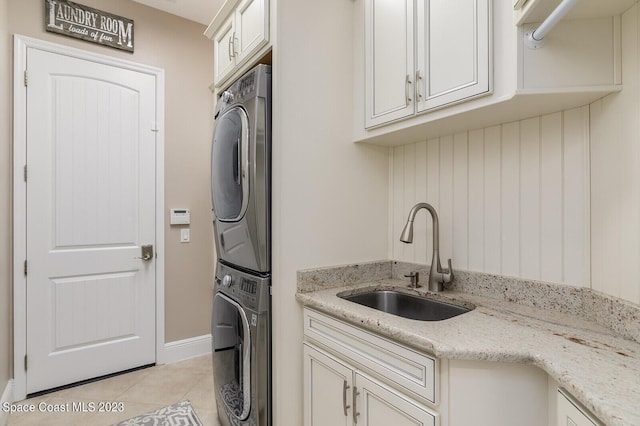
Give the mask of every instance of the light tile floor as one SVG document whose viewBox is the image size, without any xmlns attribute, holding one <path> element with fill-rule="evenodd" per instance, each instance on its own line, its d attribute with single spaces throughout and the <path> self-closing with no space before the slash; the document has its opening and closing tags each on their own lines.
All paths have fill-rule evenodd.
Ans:
<svg viewBox="0 0 640 426">
<path fill-rule="evenodd" d="M 18 404 L 36 404 L 36 411 L 32 413 L 12 414 L 9 420 L 9 426 L 35 425 L 60 426 L 78 425 L 107 426 L 160 408 L 184 400 L 189 400 L 204 426 L 219 426 L 214 397 L 213 377 L 210 354 L 176 363 L 152 367 L 52 393 L 18 402 Z M 106 408 L 108 402 L 123 403 L 116 406 L 115 412 L 97 412 L 101 402 Z M 47 412 L 46 409 L 54 409 L 58 407 L 70 407 L 70 412 L 63 413 Z M 86 411 L 73 411 L 73 402 L 78 407 L 85 402 Z M 95 412 L 89 412 L 90 403 L 95 404 Z M 40 406 L 45 411 L 39 411 Z M 122 407 L 122 411 L 117 410 Z"/>
</svg>

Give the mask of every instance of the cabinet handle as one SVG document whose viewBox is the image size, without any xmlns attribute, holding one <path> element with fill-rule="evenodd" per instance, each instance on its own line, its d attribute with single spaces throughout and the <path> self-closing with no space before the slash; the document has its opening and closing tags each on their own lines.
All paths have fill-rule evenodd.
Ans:
<svg viewBox="0 0 640 426">
<path fill-rule="evenodd" d="M 356 386 L 354 386 L 353 391 L 353 423 L 357 425 L 357 418 L 360 414 L 357 410 L 357 396 L 360 395 L 360 391 L 359 393 Z"/>
<path fill-rule="evenodd" d="M 423 97 L 420 88 L 420 82 L 422 79 L 421 75 L 420 74 L 420 70 L 416 70 L 416 90 L 418 101 L 420 101 Z"/>
<path fill-rule="evenodd" d="M 410 87 L 412 83 L 410 80 L 410 75 L 408 74 L 406 75 L 405 88 L 406 102 L 406 106 L 409 106 L 412 100 L 410 96 Z"/>
<path fill-rule="evenodd" d="M 350 387 L 347 383 L 346 379 L 345 381 L 344 379 L 343 386 L 343 403 L 344 415 L 346 416 L 348 415 L 347 411 L 350 407 L 351 406 L 347 405 L 347 391 Z"/>
<path fill-rule="evenodd" d="M 238 39 L 236 36 L 236 32 L 234 30 L 232 37 L 233 43 L 232 41 L 233 51 L 233 56 L 236 57 L 238 52 L 237 53 L 236 47 L 236 43 Z"/>
<path fill-rule="evenodd" d="M 236 32 L 234 31 L 231 36 L 228 40 L 228 52 L 229 60 L 232 60 L 236 55 L 236 42 L 237 38 L 236 36 Z"/>
</svg>

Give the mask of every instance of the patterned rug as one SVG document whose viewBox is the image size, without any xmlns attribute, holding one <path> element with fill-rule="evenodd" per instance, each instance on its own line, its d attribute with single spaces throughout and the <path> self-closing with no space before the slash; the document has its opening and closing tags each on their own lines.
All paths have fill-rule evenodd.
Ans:
<svg viewBox="0 0 640 426">
<path fill-rule="evenodd" d="M 112 426 L 137 426 L 141 425 L 148 426 L 203 426 L 195 412 L 189 401 L 182 401 L 177 403 L 160 409 L 153 412 L 141 415 L 118 423 Z"/>
</svg>

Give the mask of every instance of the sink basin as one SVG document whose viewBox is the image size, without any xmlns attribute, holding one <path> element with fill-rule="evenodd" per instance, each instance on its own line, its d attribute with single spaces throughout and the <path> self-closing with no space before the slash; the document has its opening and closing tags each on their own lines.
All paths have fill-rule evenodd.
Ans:
<svg viewBox="0 0 640 426">
<path fill-rule="evenodd" d="M 339 296 L 346 300 L 391 314 L 410 319 L 425 321 L 439 321 L 454 317 L 470 311 L 470 309 L 424 297 L 412 295 L 392 290 L 374 290 L 361 293 Z"/>
</svg>

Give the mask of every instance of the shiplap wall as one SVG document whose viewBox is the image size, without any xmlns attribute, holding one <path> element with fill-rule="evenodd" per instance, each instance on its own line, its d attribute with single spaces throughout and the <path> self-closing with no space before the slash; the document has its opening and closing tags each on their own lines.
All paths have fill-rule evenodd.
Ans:
<svg viewBox="0 0 640 426">
<path fill-rule="evenodd" d="M 419 213 L 415 222 L 414 243 L 409 245 L 400 242 L 399 237 L 410 209 L 417 202 L 425 201 L 433 205 L 439 213 L 441 259 L 446 266 L 446 258 L 452 257 L 454 268 L 499 274 L 589 287 L 589 107 L 585 107 L 553 114 L 443 137 L 390 149 L 390 255 L 393 259 L 430 264 L 432 252 L 431 221 L 426 211 Z"/>
<path fill-rule="evenodd" d="M 623 91 L 593 103 L 590 110 L 591 124 L 591 242 L 592 288 L 640 304 L 640 59 L 640 8 L 637 4 L 622 15 L 622 57 Z"/>
</svg>

